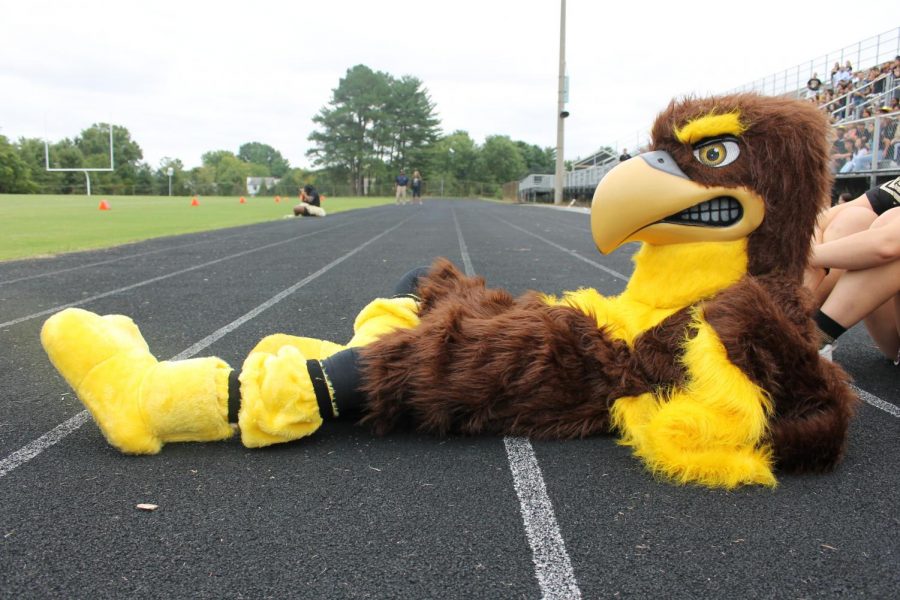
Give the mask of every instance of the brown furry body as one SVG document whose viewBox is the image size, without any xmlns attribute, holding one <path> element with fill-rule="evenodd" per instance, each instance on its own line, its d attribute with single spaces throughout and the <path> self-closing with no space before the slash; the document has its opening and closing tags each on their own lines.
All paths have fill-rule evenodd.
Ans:
<svg viewBox="0 0 900 600">
<path fill-rule="evenodd" d="M 619 398 L 680 385 L 685 375 L 678 359 L 682 342 L 690 333 L 689 309 L 683 309 L 637 338 L 633 348 L 607 335 L 590 316 L 571 308 L 547 305 L 534 293 L 515 299 L 505 291 L 486 289 L 482 279 L 463 276 L 448 260 L 438 260 L 419 286 L 423 302 L 419 327 L 393 333 L 362 350 L 364 390 L 368 398 L 364 420 L 382 434 L 402 425 L 437 434 L 451 433 L 521 435 L 540 439 L 577 438 L 610 431 L 609 406 Z M 831 468 L 840 460 L 855 399 L 846 384 L 847 378 L 841 368 L 820 358 L 816 352 L 804 293 L 784 280 L 746 278 L 703 304 L 703 314 L 722 339 L 731 361 L 771 395 L 775 409 L 769 430 L 778 468 L 789 471 L 819 471 Z"/>
</svg>

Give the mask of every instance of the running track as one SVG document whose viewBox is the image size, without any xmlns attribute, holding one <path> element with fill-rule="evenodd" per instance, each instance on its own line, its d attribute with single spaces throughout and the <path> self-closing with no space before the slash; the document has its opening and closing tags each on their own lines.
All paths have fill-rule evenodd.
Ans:
<svg viewBox="0 0 900 600">
<path fill-rule="evenodd" d="M 846 335 L 834 358 L 851 372 L 864 402 L 852 427 L 847 459 L 833 475 L 783 478 L 775 490 L 747 488 L 727 493 L 654 481 L 624 449 L 605 437 L 573 442 L 534 443 L 522 438 L 434 438 L 407 432 L 379 438 L 349 423 L 329 424 L 309 440 L 266 450 L 247 451 L 236 440 L 213 444 L 172 444 L 154 457 L 126 457 L 111 449 L 41 351 L 37 335 L 44 318 L 67 305 L 132 316 L 159 358 L 218 355 L 237 367 L 261 336 L 279 331 L 345 341 L 357 311 L 373 297 L 388 294 L 403 272 L 441 255 L 515 293 L 534 288 L 553 293 L 588 285 L 608 294 L 620 293 L 631 270 L 631 246 L 605 258 L 594 250 L 585 212 L 470 201 L 430 201 L 423 207 L 380 207 L 314 219 L 294 219 L 39 260 L 0 263 L 0 355 L 3 364 L 0 433 L 0 598 L 196 598 L 382 598 L 817 597 L 890 598 L 900 589 L 900 504 L 898 500 L 900 397 L 897 369 L 881 358 L 860 328 Z M 159 505 L 153 513 L 135 509 L 140 502 Z"/>
</svg>

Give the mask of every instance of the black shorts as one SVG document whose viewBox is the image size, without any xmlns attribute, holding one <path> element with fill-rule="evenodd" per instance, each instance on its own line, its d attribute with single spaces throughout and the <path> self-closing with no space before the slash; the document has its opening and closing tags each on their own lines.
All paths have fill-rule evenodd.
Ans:
<svg viewBox="0 0 900 600">
<path fill-rule="evenodd" d="M 899 177 L 885 183 L 880 186 L 869 190 L 865 193 L 871 205 L 874 212 L 879 215 L 893 208 L 900 206 L 900 177 Z"/>
</svg>

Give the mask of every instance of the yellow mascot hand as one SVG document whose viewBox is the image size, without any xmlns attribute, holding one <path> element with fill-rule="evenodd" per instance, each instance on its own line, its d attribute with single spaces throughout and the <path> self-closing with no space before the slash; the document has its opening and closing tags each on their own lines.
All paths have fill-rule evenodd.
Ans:
<svg viewBox="0 0 900 600">
<path fill-rule="evenodd" d="M 284 334 L 280 333 L 266 336 L 251 350 L 251 354 L 255 352 L 262 352 L 272 354 L 277 354 L 279 349 L 285 346 L 291 346 L 297 349 L 307 359 L 323 360 L 345 348 L 340 345 L 330 341 Z"/>
<path fill-rule="evenodd" d="M 767 396 L 728 360 L 727 354 L 713 329 L 707 324 L 695 319 L 697 335 L 686 342 L 683 360 L 689 376 L 685 385 L 657 397 L 650 393 L 618 399 L 611 408 L 612 423 L 622 434 L 621 443 L 632 447 L 635 455 L 641 458 L 650 470 L 678 483 L 693 483 L 729 489 L 746 484 L 775 485 L 772 450 L 766 441 L 766 423 L 772 408 Z"/>
<path fill-rule="evenodd" d="M 393 298 L 379 298 L 372 301 L 360 311 L 354 323 L 354 335 L 346 347 L 356 347 L 368 345 L 393 330 L 412 328 L 418 325 L 419 321 L 418 312 L 418 302 L 413 298 L 406 296 Z"/>
</svg>

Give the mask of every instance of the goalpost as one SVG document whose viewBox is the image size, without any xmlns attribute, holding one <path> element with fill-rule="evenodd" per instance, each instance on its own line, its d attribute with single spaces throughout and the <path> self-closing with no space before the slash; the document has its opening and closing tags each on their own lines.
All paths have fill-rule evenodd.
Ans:
<svg viewBox="0 0 900 600">
<path fill-rule="evenodd" d="M 48 172 L 83 172 L 86 179 L 86 190 L 87 196 L 91 196 L 91 191 L 90 172 L 110 172 L 114 171 L 114 158 L 113 135 L 113 126 L 110 122 L 109 129 L 110 168 L 51 168 L 49 158 L 49 146 L 47 140 L 44 140 L 45 152 L 45 170 Z"/>
</svg>

